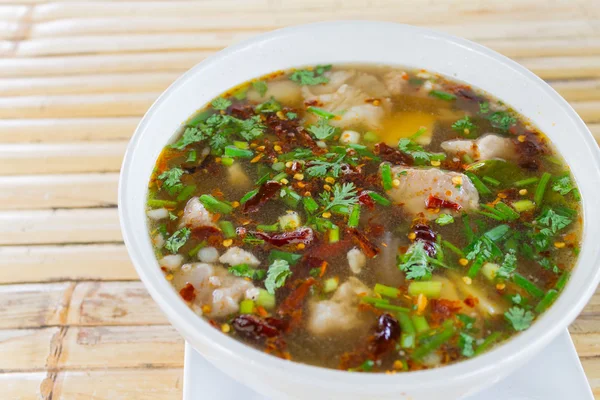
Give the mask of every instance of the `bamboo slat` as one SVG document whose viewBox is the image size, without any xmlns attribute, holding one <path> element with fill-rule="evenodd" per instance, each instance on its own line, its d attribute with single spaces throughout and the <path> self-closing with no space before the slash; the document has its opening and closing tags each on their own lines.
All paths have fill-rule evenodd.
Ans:
<svg viewBox="0 0 600 400">
<path fill-rule="evenodd" d="M 114 172 L 119 170 L 126 147 L 126 143 L 121 141 L 107 142 L 44 144 L 14 144 L 0 145 L 0 158 L 2 162 L 0 166 L 0 174 L 7 175 L 47 174 L 81 172 Z"/>
<path fill-rule="evenodd" d="M 42 326 L 64 324 L 66 320 L 66 315 L 74 285 L 73 283 L 63 282 L 64 283 L 41 284 L 31 284 L 0 286 L 0 329 L 34 328 Z"/>
<path fill-rule="evenodd" d="M 30 400 L 38 400 L 43 397 L 39 388 L 46 377 L 46 372 L 30 372 L 28 373 L 4 373 L 0 374 L 0 386 L 3 390 L 2 393 L 7 399 Z"/>
<path fill-rule="evenodd" d="M 64 210 L 49 210 L 10 212 L 0 212 L 0 245 L 47 244 L 92 243 L 119 242 L 122 240 L 117 213 L 117 209 L 82 209 Z"/>
<path fill-rule="evenodd" d="M 68 371 L 58 374 L 52 393 L 52 397 L 67 400 L 90 400 L 90 389 L 93 389 L 93 400 L 136 399 L 167 400 L 178 400 L 182 398 L 182 368 L 141 369 L 115 369 L 92 371 Z"/>
<path fill-rule="evenodd" d="M 127 93 L 103 94 L 52 96 L 30 96 L 0 97 L 0 118 L 68 118 L 91 117 L 115 117 L 140 116 L 144 114 L 160 93 Z"/>
<path fill-rule="evenodd" d="M 49 355 L 50 348 L 50 344 L 59 331 L 60 327 L 49 327 L 51 328 L 33 329 L 26 329 L 0 330 L 0 353 L 3 355 L 0 358 L 0 371 L 20 371 L 43 370 L 46 366 L 46 362 Z M 5 396 L 3 381 L 2 376 L 5 375 L 0 373 L 0 387 L 2 387 L 2 394 Z M 3 397 L 7 399 L 16 397 Z"/>
<path fill-rule="evenodd" d="M 77 284 L 73 294 L 67 322 L 71 325 L 149 325 L 166 324 L 167 320 L 151 298 L 141 282 L 82 282 Z"/>
<path fill-rule="evenodd" d="M 108 280 L 112 281 L 131 280 L 137 280 L 138 276 L 131 263 L 126 250 L 122 244 L 93 244 L 91 245 L 40 246 L 28 246 L 0 247 L 0 284 L 7 284 L 35 282 L 48 282 L 74 280 Z"/>
<path fill-rule="evenodd" d="M 164 325 L 163 326 L 75 327 L 70 327 L 64 338 L 61 356 L 58 363 L 58 368 L 69 369 L 81 369 L 132 368 L 183 367 L 183 359 L 184 341 L 172 326 Z M 114 354 L 127 354 L 127 357 L 115 357 Z"/>
<path fill-rule="evenodd" d="M 140 117 L 120 117 L 108 118 L 88 118 L 70 119 L 66 118 L 56 119 L 20 119 L 0 120 L 0 143 L 50 142 L 100 141 L 129 139 L 139 122 Z"/>
<path fill-rule="evenodd" d="M 579 101 L 600 100 L 600 80 L 569 80 L 567 81 L 557 81 L 551 82 L 552 87 L 556 90 L 568 101 Z"/>
<path fill-rule="evenodd" d="M 181 74 L 165 72 L 144 72 L 146 73 L 101 75 L 92 75 L 50 78 L 46 77 L 11 79 L 0 79 L 0 96 L 18 96 L 74 94 L 105 93 L 150 92 L 161 93 Z"/>
<path fill-rule="evenodd" d="M 15 176 L 0 176 L 0 210 L 31 209 L 66 208 L 99 207 L 117 206 L 117 196 L 118 174 L 109 173 L 107 174 L 77 174 Z"/>
<path fill-rule="evenodd" d="M 9 22 L 20 21 L 24 17 L 25 17 L 30 9 L 29 7 L 21 5 L 16 5 L 0 5 L 0 21 L 11 21 Z M 12 1 L 11 1 L 7 3 L 17 3 Z"/>
<path fill-rule="evenodd" d="M 536 74 L 544 79 L 564 79 L 587 78 L 595 78 L 600 77 L 600 56 L 586 56 L 551 57 L 529 58 L 529 57 L 516 60 Z"/>
</svg>

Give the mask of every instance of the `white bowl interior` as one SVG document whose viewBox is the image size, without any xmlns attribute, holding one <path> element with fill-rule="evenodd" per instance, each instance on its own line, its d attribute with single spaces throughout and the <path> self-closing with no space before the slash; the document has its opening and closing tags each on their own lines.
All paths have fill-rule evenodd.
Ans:
<svg viewBox="0 0 600 400">
<path fill-rule="evenodd" d="M 347 21 L 315 24 L 285 29 L 260 36 L 225 50 L 199 64 L 174 83 L 157 101 L 142 120 L 128 148 L 122 170 L 119 191 L 120 218 L 126 244 L 137 270 L 148 289 L 178 330 L 201 351 L 216 362 L 223 357 L 296 382 L 310 382 L 312 388 L 327 388 L 349 393 L 366 392 L 373 394 L 389 392 L 401 387 L 408 391 L 414 388 L 442 387 L 450 381 L 459 382 L 486 376 L 493 372 L 500 377 L 511 371 L 508 367 L 523 362 L 547 344 L 577 316 L 593 292 L 600 277 L 598 268 L 600 249 L 596 242 L 600 236 L 600 208 L 600 158 L 597 146 L 583 122 L 563 99 L 538 77 L 514 62 L 479 45 L 447 35 L 409 26 L 376 22 Z M 571 167 L 581 191 L 584 213 L 584 241 L 577 266 L 568 285 L 553 307 L 533 324 L 529 330 L 491 351 L 474 359 L 438 369 L 391 376 L 367 374 L 361 375 L 322 369 L 284 361 L 265 355 L 222 334 L 191 312 L 166 281 L 155 260 L 146 227 L 145 205 L 148 180 L 160 151 L 187 118 L 215 96 L 240 83 L 276 70 L 326 63 L 372 63 L 422 68 L 460 80 L 486 91 L 505 102 L 530 119 L 552 140 Z"/>
</svg>

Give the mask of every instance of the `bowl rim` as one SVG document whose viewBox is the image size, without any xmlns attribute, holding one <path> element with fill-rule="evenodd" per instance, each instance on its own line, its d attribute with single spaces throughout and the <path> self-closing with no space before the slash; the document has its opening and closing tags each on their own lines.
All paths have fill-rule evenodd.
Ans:
<svg viewBox="0 0 600 400">
<path fill-rule="evenodd" d="M 219 62 L 231 54 L 282 36 L 304 33 L 313 29 L 334 29 L 350 26 L 360 30 L 392 26 L 400 32 L 404 30 L 417 34 L 430 36 L 466 48 L 482 56 L 491 58 L 519 74 L 545 92 L 564 112 L 583 137 L 582 146 L 587 146 L 593 157 L 595 178 L 600 181 L 600 151 L 586 125 L 568 103 L 558 93 L 539 77 L 524 67 L 508 58 L 479 44 L 448 34 L 410 25 L 375 21 L 345 20 L 343 21 L 320 22 L 284 28 L 258 35 L 227 48 L 204 60 L 186 72 L 165 90 L 153 104 L 141 120 L 127 148 L 120 173 L 119 186 L 119 216 L 125 244 L 136 269 L 149 292 L 175 326 L 187 336 L 208 340 L 213 349 L 241 364 L 249 364 L 266 372 L 281 369 L 290 379 L 300 382 L 310 379 L 311 386 L 328 388 L 341 385 L 346 388 L 358 388 L 367 385 L 378 385 L 385 388 L 402 386 L 403 390 L 443 386 L 448 379 L 454 382 L 471 381 L 490 372 L 525 359 L 527 354 L 534 354 L 545 346 L 565 328 L 578 315 L 594 292 L 600 279 L 600 269 L 596 268 L 584 289 L 570 305 L 570 309 L 560 316 L 556 315 L 558 302 L 565 297 L 566 287 L 556 303 L 534 322 L 531 328 L 513 337 L 485 353 L 473 358 L 430 370 L 414 371 L 391 375 L 354 373 L 287 361 L 266 354 L 217 331 L 201 318 L 197 317 L 177 295 L 161 274 L 158 280 L 158 265 L 144 265 L 141 261 L 144 255 L 128 212 L 135 211 L 126 183 L 134 178 L 130 173 L 136 149 L 148 125 L 160 106 L 170 98 L 176 90 L 208 66 Z M 595 252 L 594 267 L 600 265 L 600 248 Z M 581 270 L 578 259 L 572 278 Z M 582 207 L 585 214 L 588 201 L 584 197 Z M 580 184 L 583 178 L 574 173 L 576 179 Z M 583 237 L 583 246 L 592 239 Z M 224 86 L 223 91 L 230 89 Z"/>
</svg>

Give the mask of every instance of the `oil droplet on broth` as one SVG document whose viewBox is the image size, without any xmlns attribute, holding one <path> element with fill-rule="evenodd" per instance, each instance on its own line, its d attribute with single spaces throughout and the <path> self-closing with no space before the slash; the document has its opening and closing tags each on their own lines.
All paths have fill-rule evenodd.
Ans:
<svg viewBox="0 0 600 400">
<path fill-rule="evenodd" d="M 430 144 L 434 126 L 437 116 L 431 113 L 418 111 L 401 111 L 394 114 L 384 120 L 381 132 L 377 132 L 380 139 L 390 146 L 397 146 L 399 139 L 409 137 L 414 134 L 422 127 L 426 129 L 425 133 L 417 138 L 416 142 L 421 145 L 425 145 Z"/>
</svg>

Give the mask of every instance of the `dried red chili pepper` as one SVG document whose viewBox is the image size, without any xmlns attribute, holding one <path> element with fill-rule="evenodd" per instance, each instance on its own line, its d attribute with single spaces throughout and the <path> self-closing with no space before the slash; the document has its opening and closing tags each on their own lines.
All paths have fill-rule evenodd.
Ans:
<svg viewBox="0 0 600 400">
<path fill-rule="evenodd" d="M 253 315 L 245 314 L 236 317 L 232 320 L 231 325 L 237 333 L 249 339 L 258 340 L 266 338 L 271 338 L 279 336 L 286 329 L 287 325 L 285 322 L 276 318 L 268 318 L 264 319 Z"/>
<path fill-rule="evenodd" d="M 358 244 L 362 251 L 367 257 L 372 258 L 379 254 L 380 249 L 376 246 L 363 234 L 355 228 L 347 228 L 347 233 L 351 234 L 357 244 Z"/>
<path fill-rule="evenodd" d="M 432 299 L 429 303 L 431 308 L 431 312 L 430 316 L 433 323 L 438 324 L 451 317 L 455 314 L 460 311 L 462 307 L 460 301 L 453 301 L 446 299 Z"/>
<path fill-rule="evenodd" d="M 180 295 L 185 301 L 190 302 L 194 301 L 196 297 L 195 290 L 194 286 L 190 283 L 186 283 L 186 285 L 179 291 Z"/>
<path fill-rule="evenodd" d="M 458 211 L 463 208 L 460 204 L 453 202 L 441 199 L 437 197 L 430 194 L 425 203 L 426 204 L 426 208 L 431 209 L 441 209 L 445 208 L 454 210 Z"/>
<path fill-rule="evenodd" d="M 412 157 L 404 153 L 399 150 L 388 145 L 383 142 L 377 143 L 374 147 L 374 153 L 384 160 L 395 164 L 411 165 L 415 162 Z"/>
<path fill-rule="evenodd" d="M 246 213 L 250 213 L 258 211 L 262 206 L 280 190 L 283 185 L 281 183 L 274 181 L 269 181 L 261 185 L 258 192 L 244 203 L 244 207 L 243 211 Z"/>
<path fill-rule="evenodd" d="M 264 232 L 252 232 L 252 234 L 258 238 L 262 239 L 266 242 L 273 245 L 278 247 L 290 244 L 298 243 L 311 244 L 314 239 L 314 233 L 312 229 L 308 227 L 302 227 L 292 231 L 275 234 L 271 234 Z"/>
<path fill-rule="evenodd" d="M 277 311 L 277 314 L 281 316 L 291 315 L 296 311 L 300 310 L 308 294 L 311 287 L 317 282 L 313 277 L 307 279 L 303 282 L 287 296 L 285 300 L 282 302 Z"/>
<path fill-rule="evenodd" d="M 417 224 L 413 226 L 413 231 L 415 234 L 415 241 L 419 241 L 423 243 L 424 249 L 430 257 L 436 256 L 436 247 L 437 235 L 428 225 L 424 224 Z"/>
<path fill-rule="evenodd" d="M 369 194 L 372 191 L 364 190 L 363 190 L 358 197 L 358 199 L 359 203 L 365 206 L 369 209 L 373 209 L 375 205 L 375 201 L 371 198 Z"/>
<path fill-rule="evenodd" d="M 393 349 L 395 343 L 399 337 L 401 332 L 399 322 L 394 317 L 386 313 L 380 316 L 378 320 L 374 335 L 371 340 L 369 345 L 369 349 L 374 358 L 378 358 L 382 355 Z"/>
</svg>

